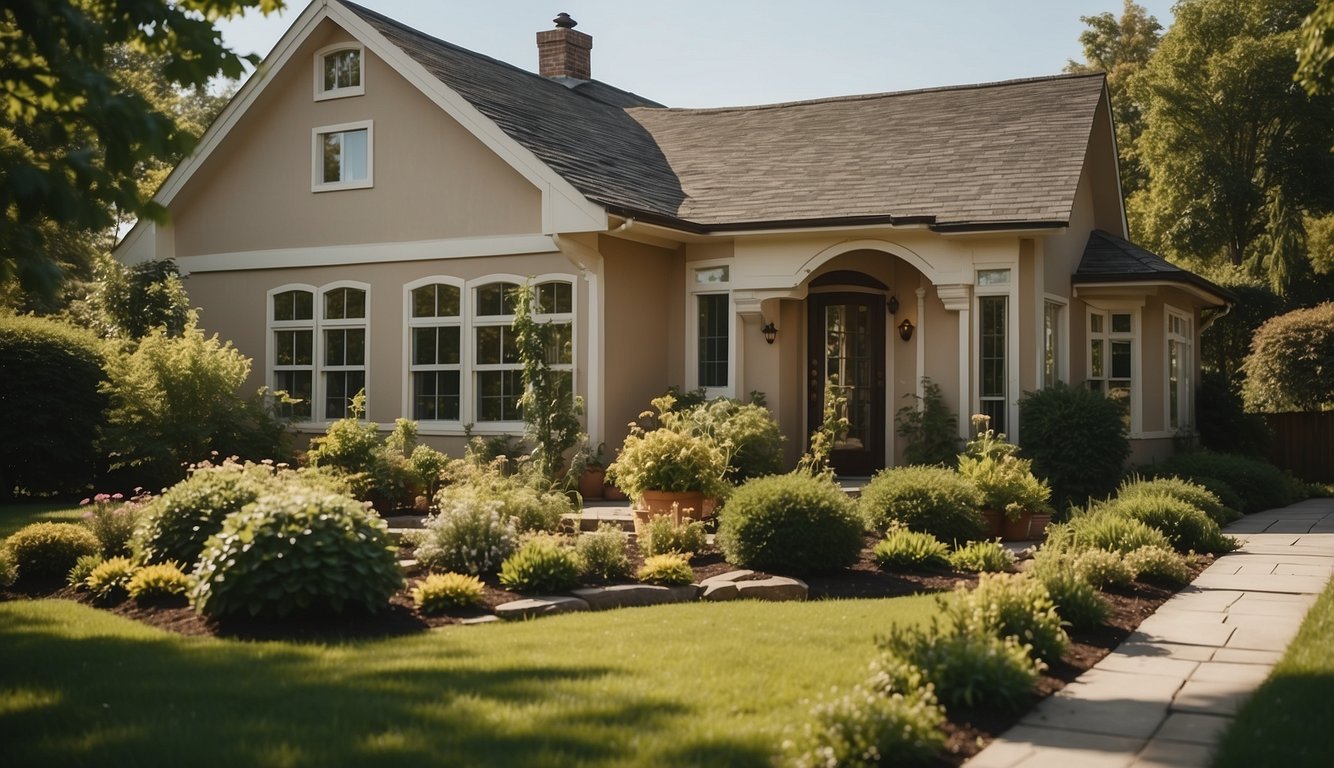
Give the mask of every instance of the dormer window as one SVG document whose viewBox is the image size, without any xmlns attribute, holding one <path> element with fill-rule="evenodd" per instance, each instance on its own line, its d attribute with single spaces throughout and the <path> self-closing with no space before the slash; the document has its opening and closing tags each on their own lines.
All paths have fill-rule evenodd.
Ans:
<svg viewBox="0 0 1334 768">
<path fill-rule="evenodd" d="M 364 95 L 364 60 L 362 46 L 342 43 L 326 48 L 317 53 L 315 59 L 315 100 L 321 100 Z"/>
</svg>

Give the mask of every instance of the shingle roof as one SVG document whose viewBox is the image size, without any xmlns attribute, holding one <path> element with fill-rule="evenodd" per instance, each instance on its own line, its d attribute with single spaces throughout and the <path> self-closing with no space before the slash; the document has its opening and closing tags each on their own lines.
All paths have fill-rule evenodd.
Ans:
<svg viewBox="0 0 1334 768">
<path fill-rule="evenodd" d="M 1192 285 L 1214 295 L 1224 302 L 1236 302 L 1236 295 L 1206 279 L 1186 270 L 1139 246 L 1102 230 L 1092 230 L 1079 265 L 1072 279 L 1073 284 L 1122 283 L 1169 281 Z"/>
<path fill-rule="evenodd" d="M 669 109 L 602 83 L 564 84 L 438 40 L 352 3 L 346 5 L 592 200 L 616 210 L 703 228 L 834 220 L 924 221 L 941 227 L 1035 223 L 1068 223 L 1104 79 L 1101 75 L 1064 76 L 1020 81 L 730 109 Z"/>
</svg>

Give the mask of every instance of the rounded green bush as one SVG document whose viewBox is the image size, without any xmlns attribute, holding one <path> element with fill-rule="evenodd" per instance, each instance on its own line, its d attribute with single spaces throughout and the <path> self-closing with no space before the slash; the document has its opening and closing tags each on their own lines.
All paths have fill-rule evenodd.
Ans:
<svg viewBox="0 0 1334 768">
<path fill-rule="evenodd" d="M 1012 553 L 997 541 L 971 541 L 961 546 L 949 555 L 950 565 L 958 570 L 973 572 L 1001 572 L 1011 570 L 1016 562 Z"/>
<path fill-rule="evenodd" d="M 429 575 L 412 590 L 412 596 L 415 604 L 424 614 L 437 614 L 456 607 L 465 607 L 479 604 L 482 600 L 484 584 L 475 576 L 449 572 L 451 573 Z"/>
<path fill-rule="evenodd" d="M 175 562 L 193 565 L 198 560 L 207 540 L 221 530 L 225 519 L 275 487 L 264 469 L 228 463 L 218 466 L 203 466 L 195 468 L 187 478 L 172 486 L 143 508 L 141 521 L 132 541 L 132 549 L 140 560 L 147 563 Z"/>
<path fill-rule="evenodd" d="M 789 768 L 818 768 L 831 765 L 857 767 L 890 764 L 904 766 L 934 764 L 948 743 L 944 730 L 945 712 L 939 705 L 929 683 L 923 682 L 921 686 L 905 691 L 884 692 L 867 685 L 857 685 L 846 693 L 818 703 L 811 709 L 811 719 L 784 746 L 783 765 Z"/>
<path fill-rule="evenodd" d="M 899 527 L 893 527 L 886 534 L 885 538 L 874 546 L 872 555 L 877 564 L 883 569 L 890 570 L 896 569 L 915 570 L 945 568 L 949 568 L 949 548 L 931 534 L 912 531 Z"/>
<path fill-rule="evenodd" d="M 386 607 L 390 596 L 404 584 L 384 520 L 352 498 L 292 485 L 263 496 L 226 518 L 220 531 L 207 541 L 195 571 L 196 583 L 189 596 L 197 611 L 209 616 L 224 617 L 240 614 L 285 616 L 295 611 L 332 609 L 340 612 L 351 605 L 373 611 Z"/>
<path fill-rule="evenodd" d="M 1278 468 L 1266 461 L 1239 455 L 1217 453 L 1205 450 L 1176 454 L 1159 465 L 1155 470 L 1160 474 L 1170 474 L 1190 480 L 1210 478 L 1226 483 L 1242 497 L 1242 513 L 1248 514 L 1289 505 L 1293 501 L 1288 480 Z"/>
<path fill-rule="evenodd" d="M 638 538 L 639 549 L 645 557 L 673 553 L 691 555 L 702 552 L 707 545 L 707 533 L 701 521 L 682 518 L 678 521 L 669 515 L 657 515 L 643 525 Z"/>
<path fill-rule="evenodd" d="M 1071 556 L 1058 554 L 1044 557 L 1040 551 L 1028 573 L 1045 587 L 1055 606 L 1060 617 L 1078 629 L 1088 629 L 1101 625 L 1107 618 L 1109 611 L 1108 604 L 1095 587 L 1075 569 Z"/>
<path fill-rule="evenodd" d="M 1130 454 L 1130 446 L 1123 420 L 1123 408 L 1117 402 L 1085 387 L 1071 386 L 1059 383 L 1025 394 L 1020 400 L 1020 443 L 1022 455 L 1032 460 L 1034 474 L 1050 483 L 1054 505 L 1061 511 L 1071 504 L 1082 505 L 1090 498 L 1104 498 L 1113 491 L 1121 478 L 1124 465 Z"/>
<path fill-rule="evenodd" d="M 1222 526 L 1234 521 L 1241 516 L 1237 510 L 1227 507 L 1218 495 L 1203 484 L 1198 483 L 1172 476 L 1152 478 L 1135 478 L 1124 482 L 1115 495 L 1119 499 L 1147 496 L 1167 496 L 1187 503 L 1203 512 L 1218 525 Z"/>
<path fill-rule="evenodd" d="M 1114 499 L 1106 504 L 1103 510 L 1105 514 L 1120 514 L 1140 521 L 1162 532 L 1175 550 L 1184 553 L 1192 551 L 1219 554 L 1232 551 L 1240 545 L 1236 540 L 1222 534 L 1217 524 L 1203 512 L 1189 503 L 1169 496 L 1141 495 Z"/>
<path fill-rule="evenodd" d="M 887 469 L 877 473 L 862 490 L 858 507 L 868 526 L 877 531 L 884 531 L 897 522 L 911 530 L 928 533 L 947 543 L 975 540 L 982 537 L 986 527 L 978 511 L 983 497 L 974 486 L 954 471 L 939 467 L 908 466 Z"/>
<path fill-rule="evenodd" d="M 972 622 L 978 631 L 988 631 L 1001 638 L 1012 636 L 1030 647 L 1030 654 L 1049 663 L 1059 659 L 1070 641 L 1061 624 L 1061 618 L 1045 586 L 1038 580 L 1019 574 L 983 573 L 974 589 L 961 588 L 955 593 L 954 603 L 946 610 L 961 621 Z"/>
<path fill-rule="evenodd" d="M 638 580 L 645 583 L 668 586 L 690 584 L 694 579 L 694 574 L 687 557 L 681 554 L 663 554 L 648 557 L 641 568 L 635 573 Z"/>
<path fill-rule="evenodd" d="M 600 524 L 597 530 L 581 534 L 576 543 L 576 552 L 578 556 L 582 573 L 606 580 L 625 578 L 629 574 L 630 564 L 627 554 L 628 536 L 622 528 L 612 523 L 605 522 Z"/>
<path fill-rule="evenodd" d="M 29 492 L 79 491 L 88 485 L 99 469 L 100 458 L 96 443 L 107 405 L 107 396 L 98 388 L 105 378 L 103 344 L 90 332 L 56 320 L 25 316 L 0 317 L 0 424 L 5 425 L 0 442 L 0 499 L 19 489 Z"/>
<path fill-rule="evenodd" d="M 1047 546 L 1057 550 L 1078 552 L 1089 549 L 1101 549 L 1124 554 L 1144 546 L 1155 546 L 1171 548 L 1170 542 L 1162 532 L 1141 521 L 1102 508 L 1076 514 L 1066 523 L 1049 526 L 1047 533 Z"/>
<path fill-rule="evenodd" d="M 17 581 L 18 573 L 11 554 L 7 548 L 0 546 L 0 588 L 7 588 L 13 585 Z"/>
<path fill-rule="evenodd" d="M 1245 378 L 1243 393 L 1248 410 L 1266 412 L 1315 412 L 1334 406 L 1334 385 L 1329 372 L 1334 369 L 1334 302 L 1327 301 L 1314 307 L 1301 308 L 1267 319 L 1254 333 L 1251 342 L 1251 351 L 1244 364 Z"/>
<path fill-rule="evenodd" d="M 1190 572 L 1183 557 L 1169 547 L 1161 546 L 1144 546 L 1129 552 L 1126 557 L 1127 564 L 1137 573 L 1137 580 L 1174 587 L 1184 586 L 1190 582 Z"/>
<path fill-rule="evenodd" d="M 730 563 L 746 567 L 800 574 L 836 570 L 855 562 L 863 544 L 863 526 L 854 506 L 843 491 L 826 479 L 794 474 L 764 477 L 747 481 L 734 492 L 721 514 L 716 542 Z"/>
<path fill-rule="evenodd" d="M 1134 580 L 1135 574 L 1122 557 L 1117 553 L 1099 549 L 1090 549 L 1077 555 L 1072 564 L 1075 572 L 1096 588 L 1112 587 L 1127 587 Z"/>
<path fill-rule="evenodd" d="M 880 642 L 885 650 L 919 668 L 925 678 L 933 683 L 940 702 L 948 709 L 994 707 L 1013 710 L 1027 703 L 1045 665 L 1042 661 L 1031 657 L 1027 648 L 1013 636 L 999 637 L 992 633 L 975 631 L 971 625 L 958 623 L 943 627 L 934 624 L 930 628 L 894 626 Z"/>
<path fill-rule="evenodd" d="M 129 598 L 139 601 L 150 601 L 185 595 L 190 587 L 190 579 L 176 563 L 159 563 L 138 568 L 130 577 L 125 585 Z"/>
<path fill-rule="evenodd" d="M 512 554 L 519 543 L 514 519 L 502 515 L 502 504 L 497 501 L 484 502 L 470 496 L 441 506 L 439 513 L 426 521 L 416 550 L 416 558 L 428 567 L 474 575 L 497 573 L 504 560 Z"/>
<path fill-rule="evenodd" d="M 63 579 L 83 555 L 101 554 L 101 544 L 94 534 L 83 526 L 75 523 L 39 522 L 25 526 L 10 536 L 4 543 L 18 572 L 18 578 L 27 583 Z"/>
<path fill-rule="evenodd" d="M 579 584 L 579 563 L 574 551 L 554 537 L 539 536 L 528 540 L 502 563 L 499 579 L 501 584 L 507 588 L 525 594 L 565 592 Z"/>
</svg>

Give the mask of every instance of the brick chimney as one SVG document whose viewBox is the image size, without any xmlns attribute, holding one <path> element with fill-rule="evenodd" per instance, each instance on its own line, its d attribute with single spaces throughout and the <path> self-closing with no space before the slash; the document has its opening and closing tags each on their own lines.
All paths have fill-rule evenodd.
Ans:
<svg viewBox="0 0 1334 768">
<path fill-rule="evenodd" d="M 563 77 L 581 80 L 591 80 L 591 58 L 592 36 L 573 30 L 578 23 L 567 14 L 562 12 L 553 20 L 557 29 L 540 32 L 536 36 L 539 53 L 539 73 L 545 77 Z"/>
</svg>

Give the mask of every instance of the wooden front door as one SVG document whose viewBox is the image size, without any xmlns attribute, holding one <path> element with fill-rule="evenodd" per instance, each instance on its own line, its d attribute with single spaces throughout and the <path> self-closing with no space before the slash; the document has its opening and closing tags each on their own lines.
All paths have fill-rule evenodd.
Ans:
<svg viewBox="0 0 1334 768">
<path fill-rule="evenodd" d="M 868 475 L 885 466 L 885 301 L 883 295 L 860 293 L 822 293 L 809 295 L 808 304 L 808 426 L 811 431 L 819 427 L 823 419 L 824 392 L 827 386 L 847 400 L 842 410 L 850 427 L 835 443 L 831 458 L 835 471 L 841 475 Z"/>
</svg>

